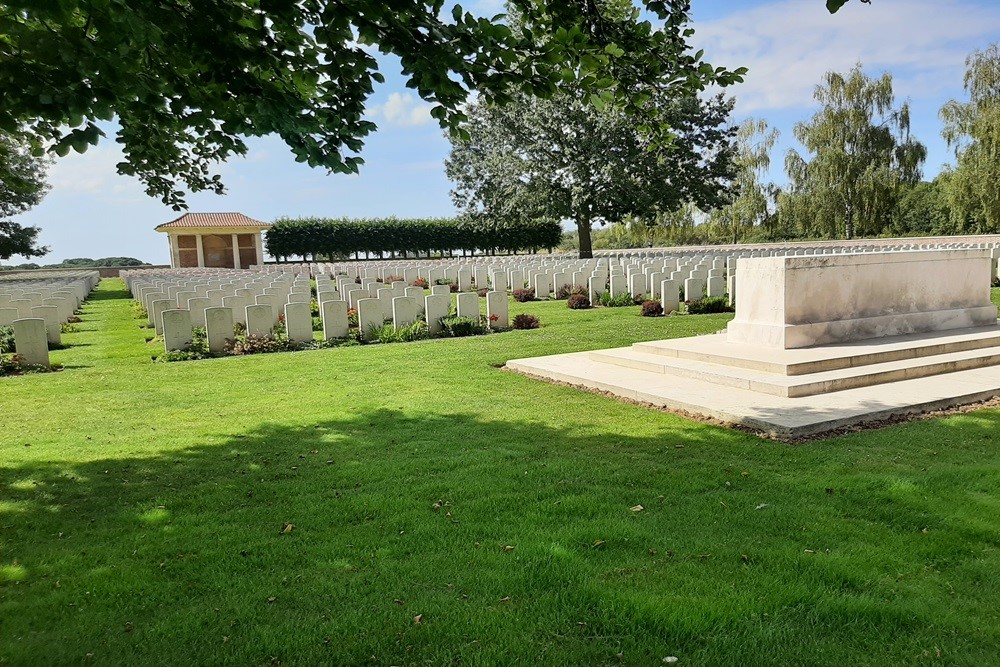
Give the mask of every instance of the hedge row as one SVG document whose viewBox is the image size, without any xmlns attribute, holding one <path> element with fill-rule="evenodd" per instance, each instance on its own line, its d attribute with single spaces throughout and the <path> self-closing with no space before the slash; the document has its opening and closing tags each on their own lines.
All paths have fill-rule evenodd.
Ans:
<svg viewBox="0 0 1000 667">
<path fill-rule="evenodd" d="M 367 255 L 419 256 L 435 254 L 450 255 L 457 251 L 485 254 L 492 254 L 553 248 L 560 242 L 562 234 L 561 226 L 557 221 L 545 219 L 527 221 L 491 222 L 461 218 L 402 219 L 392 218 L 369 219 L 281 218 L 265 234 L 265 242 L 268 253 L 277 258 L 309 257 L 316 258 L 326 257 L 333 258 Z"/>
</svg>

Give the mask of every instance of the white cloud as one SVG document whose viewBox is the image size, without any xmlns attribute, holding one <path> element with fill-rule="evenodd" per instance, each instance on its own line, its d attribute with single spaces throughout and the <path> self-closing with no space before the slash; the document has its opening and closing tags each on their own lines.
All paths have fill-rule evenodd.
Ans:
<svg viewBox="0 0 1000 667">
<path fill-rule="evenodd" d="M 819 0 L 783 0 L 732 13 L 720 19 L 694 23 L 696 47 L 705 49 L 708 62 L 729 67 L 747 66 L 750 70 L 743 84 L 727 89 L 738 98 L 738 113 L 813 106 L 812 93 L 826 71 L 846 71 L 860 61 L 868 73 L 892 72 L 897 98 L 928 97 L 961 87 L 965 59 L 969 52 L 1000 38 L 1000 7 L 979 5 L 969 0 L 880 0 L 870 6 L 853 2 L 831 16 Z"/>
<path fill-rule="evenodd" d="M 412 127 L 425 125 L 434 121 L 430 114 L 431 105 L 421 100 L 409 92 L 404 93 L 392 92 L 385 103 L 371 106 L 368 114 L 377 122 L 382 122 L 385 126 L 406 127 Z"/>
<path fill-rule="evenodd" d="M 81 154 L 72 151 L 62 158 L 56 157 L 49 171 L 48 180 L 54 191 L 69 193 L 82 193 L 91 194 L 111 191 L 120 192 L 125 178 L 117 174 L 116 165 L 124 159 L 121 149 L 116 145 L 98 145 Z M 102 141 L 106 144 L 114 144 L 111 139 L 106 138 Z"/>
</svg>

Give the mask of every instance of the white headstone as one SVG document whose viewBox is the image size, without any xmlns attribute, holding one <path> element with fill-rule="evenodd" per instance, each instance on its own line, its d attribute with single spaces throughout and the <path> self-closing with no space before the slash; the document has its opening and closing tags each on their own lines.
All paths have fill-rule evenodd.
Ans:
<svg viewBox="0 0 1000 667">
<path fill-rule="evenodd" d="M 348 305 L 346 301 L 338 300 L 324 301 L 321 305 L 321 316 L 323 324 L 323 335 L 324 339 L 345 338 L 349 335 L 348 311 Z"/>
<path fill-rule="evenodd" d="M 47 334 L 44 320 L 40 318 L 19 318 L 12 323 L 15 341 L 15 351 L 24 364 L 49 366 L 49 358 Z"/>
<path fill-rule="evenodd" d="M 442 331 L 441 319 L 448 316 L 450 309 L 450 296 L 436 295 L 432 294 L 425 297 L 425 321 L 427 322 L 429 333 L 433 335 Z"/>
<path fill-rule="evenodd" d="M 457 316 L 478 319 L 480 315 L 480 309 L 479 298 L 477 294 L 473 292 L 466 292 L 457 294 Z"/>
<path fill-rule="evenodd" d="M 507 292 L 491 291 L 487 293 L 487 315 L 490 328 L 507 328 L 509 324 L 508 305 L 509 307 Z"/>
<path fill-rule="evenodd" d="M 285 305 L 284 310 L 286 333 L 289 340 L 302 343 L 312 341 L 313 337 L 311 307 L 309 302 L 294 302 Z"/>
<path fill-rule="evenodd" d="M 164 346 L 166 352 L 182 350 L 192 344 L 192 323 L 189 310 L 184 309 L 167 309 L 162 312 Z"/>
</svg>

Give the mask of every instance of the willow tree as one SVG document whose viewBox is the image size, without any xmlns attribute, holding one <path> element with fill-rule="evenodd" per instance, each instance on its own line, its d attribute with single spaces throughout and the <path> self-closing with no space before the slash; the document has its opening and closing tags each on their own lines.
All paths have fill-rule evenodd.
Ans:
<svg viewBox="0 0 1000 667">
<path fill-rule="evenodd" d="M 770 154 L 779 135 L 778 129 L 770 128 L 766 120 L 749 118 L 737 129 L 733 162 L 737 170 L 733 188 L 735 196 L 729 204 L 711 211 L 709 215 L 714 234 L 738 244 L 756 227 L 763 225 L 771 216 L 771 209 L 777 195 L 777 186 L 765 180 L 771 164 Z"/>
<path fill-rule="evenodd" d="M 919 182 L 927 148 L 911 137 L 908 103 L 895 108 L 891 75 L 885 73 L 876 80 L 866 76 L 858 64 L 846 75 L 829 71 L 813 95 L 822 107 L 809 122 L 795 124 L 794 135 L 807 151 L 805 156 L 793 149 L 788 152 L 785 165 L 790 181 L 788 191 L 779 196 L 779 212 L 784 226 L 793 225 L 804 235 L 834 238 L 877 234 L 891 223 L 891 216 L 904 187 Z"/>
<path fill-rule="evenodd" d="M 949 101 L 941 110 L 940 115 L 945 125 L 942 135 L 955 152 L 957 165 L 946 182 L 946 192 L 954 223 L 965 232 L 994 233 L 1000 231 L 1000 126 L 1000 47 L 995 43 L 983 51 L 976 51 L 967 58 L 964 86 L 970 98 L 968 102 Z"/>
</svg>

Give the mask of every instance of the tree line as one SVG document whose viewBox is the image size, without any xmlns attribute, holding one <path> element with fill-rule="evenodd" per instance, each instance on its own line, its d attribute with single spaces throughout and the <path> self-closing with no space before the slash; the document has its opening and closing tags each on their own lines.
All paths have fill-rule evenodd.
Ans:
<svg viewBox="0 0 1000 667">
<path fill-rule="evenodd" d="M 265 246 L 269 254 L 280 259 L 299 257 L 303 259 L 381 257 L 451 256 L 456 252 L 479 254 L 504 254 L 555 248 L 561 242 L 562 230 L 558 221 L 544 218 L 498 221 L 482 218 L 430 218 L 420 219 L 374 218 L 363 219 L 310 217 L 306 218 L 280 218 L 265 233 Z"/>
</svg>

